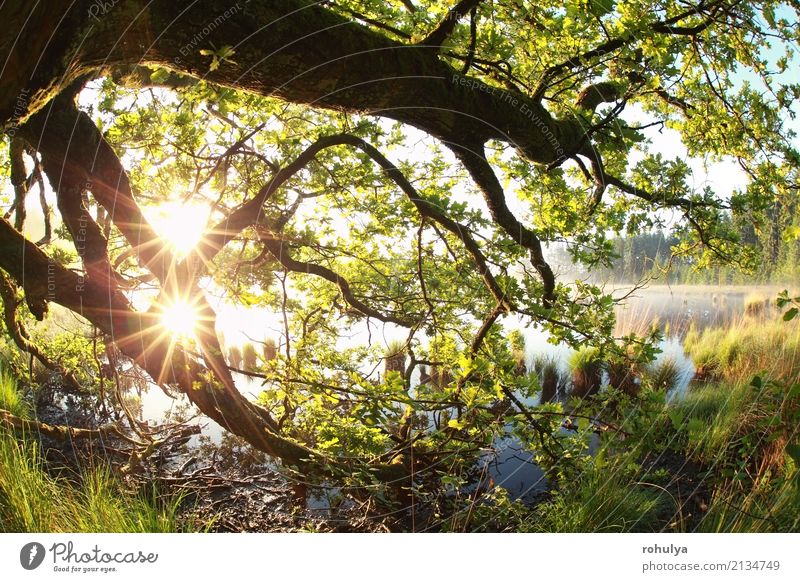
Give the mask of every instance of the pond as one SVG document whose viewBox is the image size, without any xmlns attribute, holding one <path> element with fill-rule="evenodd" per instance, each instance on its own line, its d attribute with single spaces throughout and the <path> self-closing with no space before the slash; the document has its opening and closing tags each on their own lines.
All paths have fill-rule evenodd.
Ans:
<svg viewBox="0 0 800 582">
<path fill-rule="evenodd" d="M 669 398 L 682 398 L 688 389 L 695 372 L 694 364 L 683 348 L 683 339 L 690 329 L 702 330 L 709 327 L 729 326 L 747 313 L 761 314 L 770 309 L 780 288 L 767 287 L 652 286 L 637 291 L 627 297 L 624 303 L 617 306 L 617 335 L 646 331 L 655 323 L 663 330 L 665 338 L 660 345 L 661 351 L 653 365 L 669 360 L 675 363 L 678 372 Z M 478 467 L 481 484 L 492 484 L 506 488 L 512 498 L 534 503 L 547 489 L 547 480 L 531 454 L 514 437 L 506 436 L 496 440 L 492 451 L 485 455 Z M 184 396 L 169 397 L 156 386 L 151 386 L 142 392 L 138 409 L 141 420 L 154 424 L 168 420 L 184 420 L 201 425 L 202 431 L 187 444 L 188 451 L 195 451 L 201 444 L 207 451 L 222 445 L 224 433 L 217 424 L 201 417 L 190 418 L 193 413 Z M 526 344 L 526 366 L 531 371 L 535 358 L 543 356 L 553 358 L 562 372 L 568 376 L 568 361 L 573 352 L 568 346 L 547 343 L 548 336 L 543 331 L 526 329 L 524 333 Z M 234 374 L 240 391 L 255 399 L 260 389 L 260 381 L 240 374 Z M 309 508 L 325 510 L 327 505 L 321 492 L 309 493 Z M 614 295 L 620 297 L 628 293 L 631 289 L 615 288 Z M 593 435 L 589 453 L 596 447 L 597 437 Z M 539 398 L 527 399 L 526 404 L 536 404 Z"/>
</svg>

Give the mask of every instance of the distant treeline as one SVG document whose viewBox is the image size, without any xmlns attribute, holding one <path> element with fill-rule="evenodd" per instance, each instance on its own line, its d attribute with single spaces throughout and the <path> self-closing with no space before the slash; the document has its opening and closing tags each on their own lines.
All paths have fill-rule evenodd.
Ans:
<svg viewBox="0 0 800 582">
<path fill-rule="evenodd" d="M 598 266 L 591 268 L 591 280 L 615 283 L 631 283 L 650 276 L 656 276 L 660 282 L 675 284 L 738 284 L 765 283 L 797 283 L 800 279 L 800 242 L 790 221 L 792 215 L 778 208 L 766 214 L 771 219 L 757 229 L 752 223 L 744 221 L 734 225 L 741 243 L 749 245 L 757 251 L 759 260 L 755 271 L 746 273 L 735 267 L 722 266 L 700 269 L 696 269 L 691 258 L 673 255 L 673 250 L 680 242 L 679 238 L 668 232 L 659 231 L 612 238 L 616 258 L 610 267 Z M 556 251 L 558 263 L 568 264 L 569 256 L 565 250 Z"/>
</svg>

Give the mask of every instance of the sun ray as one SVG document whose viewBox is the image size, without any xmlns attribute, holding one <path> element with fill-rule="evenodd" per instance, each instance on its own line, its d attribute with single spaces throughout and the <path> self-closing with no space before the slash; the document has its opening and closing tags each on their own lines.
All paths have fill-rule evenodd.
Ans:
<svg viewBox="0 0 800 582">
<path fill-rule="evenodd" d="M 176 254 L 178 259 L 185 257 L 201 240 L 210 216 L 209 208 L 205 205 L 191 202 L 168 201 L 157 206 L 146 209 L 145 213 L 148 220 L 159 235 Z"/>
<path fill-rule="evenodd" d="M 161 316 L 161 325 L 177 339 L 188 338 L 193 337 L 198 321 L 197 311 L 189 302 L 178 299 L 165 307 Z"/>
</svg>

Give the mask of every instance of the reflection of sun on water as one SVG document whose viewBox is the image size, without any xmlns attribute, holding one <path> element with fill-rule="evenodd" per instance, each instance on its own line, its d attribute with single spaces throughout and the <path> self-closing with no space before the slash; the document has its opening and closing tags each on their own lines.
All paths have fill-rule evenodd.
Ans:
<svg viewBox="0 0 800 582">
<path fill-rule="evenodd" d="M 207 206 L 190 202 L 184 203 L 177 201 L 168 201 L 158 206 L 145 209 L 145 214 L 148 220 L 156 231 L 180 257 L 186 256 L 197 244 L 201 238 L 209 218 L 209 210 Z"/>
<path fill-rule="evenodd" d="M 209 209 L 206 205 L 191 202 L 167 201 L 155 207 L 145 208 L 143 212 L 156 232 L 176 254 L 178 259 L 182 259 L 195 247 L 202 237 L 209 219 Z M 190 339 L 194 337 L 198 321 L 197 309 L 187 299 L 178 297 L 160 306 L 161 313 L 160 322 L 166 332 L 172 336 L 173 340 Z"/>
<path fill-rule="evenodd" d="M 165 329 L 169 332 L 176 338 L 188 338 L 193 337 L 197 323 L 197 313 L 194 307 L 185 301 L 179 300 L 169 305 L 165 306 L 161 318 L 161 323 Z"/>
</svg>

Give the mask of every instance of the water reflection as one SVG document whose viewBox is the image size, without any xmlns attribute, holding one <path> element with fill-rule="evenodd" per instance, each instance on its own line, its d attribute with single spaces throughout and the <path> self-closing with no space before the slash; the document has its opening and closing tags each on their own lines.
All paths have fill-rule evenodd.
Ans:
<svg viewBox="0 0 800 582">
<path fill-rule="evenodd" d="M 683 398 L 695 373 L 694 364 L 683 348 L 682 343 L 686 333 L 693 328 L 699 331 L 712 326 L 727 326 L 746 313 L 761 314 L 770 309 L 769 299 L 778 292 L 771 288 L 756 288 L 670 287 L 662 286 L 638 291 L 617 307 L 617 335 L 623 335 L 634 331 L 646 332 L 655 322 L 666 336 L 659 346 L 661 351 L 652 366 L 673 362 L 677 371 L 668 398 Z M 203 418 L 195 418 L 193 409 L 182 394 L 172 399 L 157 387 L 152 385 L 141 391 L 140 418 L 150 423 L 182 421 L 199 424 L 203 431 L 189 442 L 187 455 L 217 455 L 220 450 L 232 460 L 249 461 L 266 466 L 266 460 L 261 457 L 257 459 L 247 453 L 248 446 L 240 441 L 233 447 L 228 437 L 218 425 Z M 510 435 L 496 438 L 491 452 L 483 456 L 477 467 L 481 476 L 477 487 L 503 486 L 513 498 L 532 503 L 548 489 L 544 473 L 518 439 Z M 570 377 L 569 360 L 574 351 L 566 345 L 552 345 L 543 330 L 524 330 L 525 344 L 525 363 L 527 370 L 539 372 L 536 366 L 546 359 L 562 380 L 556 378 L 552 394 L 537 394 L 523 399 L 524 404 L 531 406 L 538 404 L 541 398 L 563 400 L 567 391 Z M 313 491 L 308 499 L 309 509 L 325 511 L 333 505 L 329 493 L 339 500 L 339 490 L 332 490 L 324 495 Z M 239 374 L 234 374 L 239 389 L 255 398 L 260 390 L 261 381 Z M 589 454 L 598 445 L 598 435 L 591 435 Z M 412 379 L 412 385 L 424 381 L 418 369 Z M 601 391 L 609 382 L 608 372 L 603 372 Z M 620 296 L 629 290 L 616 289 L 613 294 Z M 437 419 L 429 414 L 428 423 L 435 425 Z M 421 370 L 430 379 L 433 371 Z"/>
</svg>

